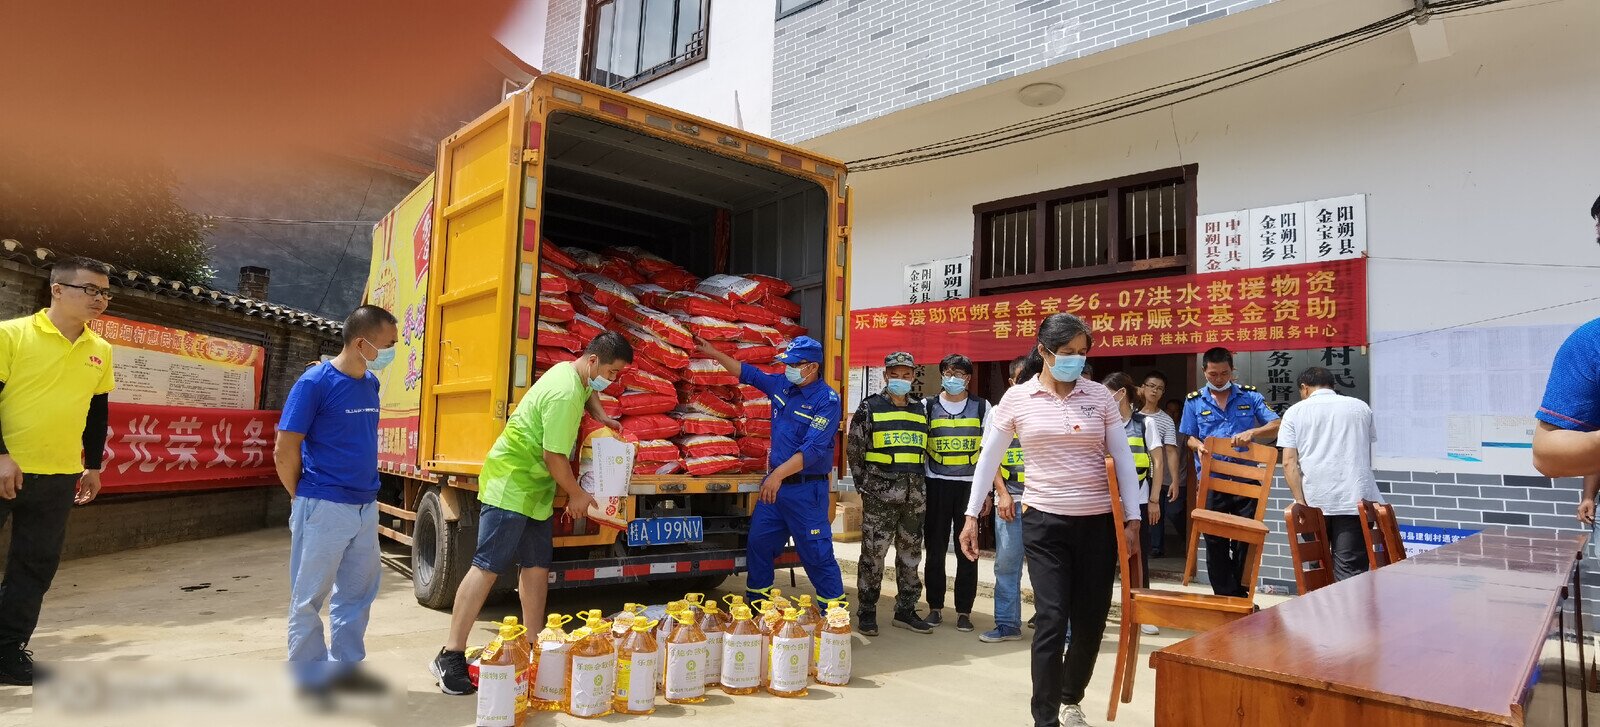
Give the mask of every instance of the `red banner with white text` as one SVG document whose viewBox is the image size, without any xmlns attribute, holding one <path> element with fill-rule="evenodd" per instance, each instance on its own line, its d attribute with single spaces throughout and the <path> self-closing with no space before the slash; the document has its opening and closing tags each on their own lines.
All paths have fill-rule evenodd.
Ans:
<svg viewBox="0 0 1600 727">
<path fill-rule="evenodd" d="M 1366 259 L 1360 258 L 1329 262 L 1077 286 L 1049 290 L 855 311 L 850 314 L 850 366 L 881 366 L 886 354 L 907 351 L 920 361 L 936 361 L 948 354 L 961 353 L 976 361 L 1005 361 L 1026 353 L 1034 345 L 1040 321 L 1055 313 L 1074 313 L 1089 323 L 1094 336 L 1093 354 L 1106 356 L 1199 353 L 1218 345 L 1236 352 L 1365 345 L 1367 330 Z"/>
<path fill-rule="evenodd" d="M 278 484 L 273 461 L 273 444 L 280 411 L 176 407 L 115 403 L 110 406 L 109 428 L 103 463 L 102 484 L 105 492 L 147 492 Z"/>
</svg>

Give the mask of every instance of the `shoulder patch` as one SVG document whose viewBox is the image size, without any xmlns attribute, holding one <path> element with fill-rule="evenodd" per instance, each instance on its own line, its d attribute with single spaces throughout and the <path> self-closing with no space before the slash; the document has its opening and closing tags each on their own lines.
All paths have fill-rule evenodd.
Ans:
<svg viewBox="0 0 1600 727">
<path fill-rule="evenodd" d="M 1197 398 L 1201 395 L 1201 391 L 1197 390 L 1189 393 L 1185 398 L 1191 400 Z"/>
<path fill-rule="evenodd" d="M 1240 388 L 1245 391 L 1252 392 L 1257 392 L 1257 387 L 1250 385 L 1240 385 Z"/>
</svg>

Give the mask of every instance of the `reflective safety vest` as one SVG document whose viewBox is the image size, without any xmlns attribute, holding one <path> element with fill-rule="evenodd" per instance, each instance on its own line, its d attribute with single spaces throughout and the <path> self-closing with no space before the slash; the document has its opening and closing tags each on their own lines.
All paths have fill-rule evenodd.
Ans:
<svg viewBox="0 0 1600 727">
<path fill-rule="evenodd" d="M 1006 451 L 1001 467 L 1001 473 L 1005 483 L 1021 485 L 1025 482 L 1025 471 L 1022 451 L 1019 438 L 1015 438 Z"/>
<path fill-rule="evenodd" d="M 1151 460 L 1144 437 L 1146 416 L 1136 411 L 1125 427 L 1125 432 L 1133 455 L 1137 476 L 1142 483 L 1148 484 L 1151 465 Z"/>
<path fill-rule="evenodd" d="M 928 434 L 928 419 L 922 407 L 909 400 L 904 407 L 896 406 L 887 396 L 879 394 L 871 397 L 866 402 L 871 418 L 871 447 L 864 455 L 865 461 L 886 472 L 923 472 Z"/>
<path fill-rule="evenodd" d="M 938 396 L 927 399 L 926 406 L 929 422 L 929 440 L 928 445 L 929 469 L 933 475 L 946 478 L 964 478 L 972 476 L 975 472 L 983 432 L 982 421 L 988 403 L 976 397 L 969 396 L 961 413 L 953 418 L 944 408 Z"/>
</svg>

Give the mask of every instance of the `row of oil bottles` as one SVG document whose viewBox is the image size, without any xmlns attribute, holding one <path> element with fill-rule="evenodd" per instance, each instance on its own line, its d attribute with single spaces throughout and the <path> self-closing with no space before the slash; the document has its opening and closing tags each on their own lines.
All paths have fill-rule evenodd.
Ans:
<svg viewBox="0 0 1600 727">
<path fill-rule="evenodd" d="M 781 698 L 806 697 L 811 679 L 822 685 L 845 686 L 851 675 L 851 619 L 845 600 L 829 601 L 825 613 L 805 594 L 790 602 L 776 587 L 767 592 L 771 598 L 746 605 L 742 596 L 726 595 L 727 609 L 693 592 L 667 606 L 665 619 L 650 620 L 643 605 L 630 603 L 607 619 L 597 610 L 575 614 L 585 624 L 569 633 L 562 628 L 574 618 L 552 613 L 530 649 L 525 627 L 509 616 L 499 624 L 499 634 L 476 656 L 479 727 L 519 727 L 529 712 L 560 711 L 581 718 L 599 718 L 615 713 L 646 715 L 654 713 L 658 694 L 674 705 L 704 703 L 708 689 L 720 687 L 728 695 L 750 695 L 761 689 Z"/>
</svg>

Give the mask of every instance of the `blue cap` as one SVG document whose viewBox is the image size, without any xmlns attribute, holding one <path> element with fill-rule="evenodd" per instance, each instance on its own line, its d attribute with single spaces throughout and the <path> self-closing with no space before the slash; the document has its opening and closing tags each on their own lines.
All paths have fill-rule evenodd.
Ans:
<svg viewBox="0 0 1600 727">
<path fill-rule="evenodd" d="M 799 336 L 789 342 L 785 350 L 777 358 L 778 362 L 786 364 L 797 364 L 805 362 L 821 362 L 823 357 L 823 350 L 821 344 L 808 336 Z"/>
</svg>

